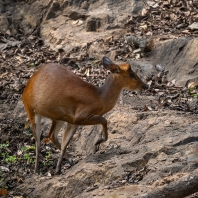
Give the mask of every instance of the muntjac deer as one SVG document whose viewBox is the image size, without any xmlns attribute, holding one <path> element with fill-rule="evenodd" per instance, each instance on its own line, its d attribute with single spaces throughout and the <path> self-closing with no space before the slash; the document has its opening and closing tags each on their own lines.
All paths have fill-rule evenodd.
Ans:
<svg viewBox="0 0 198 198">
<path fill-rule="evenodd" d="M 138 89 L 142 90 L 147 88 L 147 85 L 143 83 L 141 79 L 132 71 L 129 64 L 124 64 L 116 65 L 108 57 L 103 57 L 102 62 L 103 66 L 112 72 L 107 78 L 103 86 L 98 87 L 84 81 L 79 77 L 73 73 L 66 67 L 56 63 L 49 63 L 43 66 L 36 72 L 33 75 L 29 80 L 26 87 L 23 92 L 22 99 L 30 121 L 32 125 L 32 129 L 36 145 L 36 153 L 35 172 L 38 172 L 38 166 L 40 147 L 40 138 L 41 118 L 46 117 L 52 119 L 52 125 L 49 134 L 49 138 L 56 146 L 60 150 L 60 154 L 56 168 L 56 173 L 61 174 L 61 163 L 67 147 L 76 130 L 79 125 L 92 125 L 101 124 L 103 128 L 102 137 L 96 142 L 96 146 L 108 139 L 107 126 L 107 120 L 102 116 L 114 107 L 122 89 L 126 89 L 133 90 Z M 67 122 L 67 127 L 62 139 L 62 144 L 60 145 L 57 137 L 60 130 L 64 123 Z"/>
</svg>

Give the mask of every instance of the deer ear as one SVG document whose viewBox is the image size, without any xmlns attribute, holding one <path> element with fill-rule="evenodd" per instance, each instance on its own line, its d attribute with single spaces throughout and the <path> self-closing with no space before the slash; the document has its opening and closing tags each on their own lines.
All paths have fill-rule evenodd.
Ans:
<svg viewBox="0 0 198 198">
<path fill-rule="evenodd" d="M 119 66 L 113 63 L 109 58 L 105 57 L 103 57 L 102 62 L 103 66 L 107 69 L 111 71 L 113 73 L 119 73 L 120 71 L 120 70 Z"/>
</svg>

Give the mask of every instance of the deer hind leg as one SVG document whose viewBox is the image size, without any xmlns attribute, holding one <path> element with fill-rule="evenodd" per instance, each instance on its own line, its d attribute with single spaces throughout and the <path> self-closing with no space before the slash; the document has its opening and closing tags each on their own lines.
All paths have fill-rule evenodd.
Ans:
<svg viewBox="0 0 198 198">
<path fill-rule="evenodd" d="M 58 149 L 61 150 L 61 145 L 58 139 L 58 134 L 64 124 L 64 121 L 60 121 L 52 120 L 52 125 L 48 135 L 49 139 L 53 142 Z"/>
<path fill-rule="evenodd" d="M 41 128 L 41 120 L 42 116 L 37 114 L 35 116 L 35 123 L 33 123 L 33 132 L 35 139 L 36 150 L 36 154 L 35 169 L 35 173 L 38 173 L 38 166 L 39 158 L 40 148 L 40 144 Z"/>
<path fill-rule="evenodd" d="M 56 120 L 52 120 L 52 125 L 48 136 L 51 141 L 52 141 L 59 150 L 61 150 L 61 145 L 58 139 L 58 134 L 60 131 L 65 122 L 64 121 Z M 75 165 L 74 164 L 73 160 L 72 159 L 67 152 L 65 152 L 65 156 L 64 156 L 67 161 L 68 161 L 71 166 Z"/>
<path fill-rule="evenodd" d="M 68 122 L 67 127 L 62 139 L 61 151 L 60 154 L 56 168 L 56 173 L 59 174 L 61 173 L 61 165 L 63 157 L 65 154 L 66 149 L 69 143 L 77 129 L 78 125 L 74 125 L 69 123 Z"/>
<path fill-rule="evenodd" d="M 34 110 L 29 107 L 27 103 L 26 103 L 24 99 L 23 101 L 24 105 L 26 111 L 28 115 L 28 117 L 30 121 L 31 122 L 33 135 L 35 139 L 36 153 L 35 170 L 34 168 L 35 173 L 38 173 L 38 165 L 39 159 L 40 145 L 41 125 L 41 117 L 42 119 L 41 115 L 35 114 Z"/>
</svg>

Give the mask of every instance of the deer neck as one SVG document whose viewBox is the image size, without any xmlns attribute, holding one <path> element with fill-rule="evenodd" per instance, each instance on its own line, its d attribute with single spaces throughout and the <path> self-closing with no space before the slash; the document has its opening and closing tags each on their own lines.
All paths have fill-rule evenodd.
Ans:
<svg viewBox="0 0 198 198">
<path fill-rule="evenodd" d="M 120 82 L 117 74 L 110 74 L 106 80 L 104 84 L 104 85 L 99 88 L 100 90 L 100 94 L 101 98 L 104 102 L 104 111 L 108 112 L 110 110 L 114 107 L 119 97 L 120 93 L 121 92 L 123 87 L 122 86 Z"/>
</svg>

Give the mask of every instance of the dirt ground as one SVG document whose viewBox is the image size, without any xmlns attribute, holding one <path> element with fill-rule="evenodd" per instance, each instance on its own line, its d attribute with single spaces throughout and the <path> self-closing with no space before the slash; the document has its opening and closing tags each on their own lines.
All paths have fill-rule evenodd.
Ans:
<svg viewBox="0 0 198 198">
<path fill-rule="evenodd" d="M 19 96 L 11 100 L 3 100 L 1 107 L 1 169 L 3 170 L 1 176 L 1 186 L 7 188 L 9 193 L 9 197 L 19 196 L 26 197 L 124 197 L 139 197 L 155 188 L 163 186 L 178 179 L 183 177 L 197 168 L 197 139 L 198 141 L 197 130 L 198 126 L 197 115 L 181 111 L 169 110 L 167 107 L 160 110 L 153 109 L 158 105 L 158 97 L 149 93 L 138 94 L 134 92 L 126 93 L 124 91 L 115 108 L 110 112 L 106 116 L 109 122 L 109 140 L 105 143 L 101 145 L 99 152 L 93 154 L 94 143 L 98 138 L 100 134 L 100 127 L 80 127 L 73 139 L 68 149 L 69 152 L 73 157 L 75 164 L 72 168 L 64 159 L 61 176 L 55 176 L 54 172 L 59 152 L 52 143 L 46 144 L 42 142 L 41 147 L 41 158 L 39 166 L 40 174 L 36 175 L 33 173 L 35 153 L 34 148 L 34 141 L 30 127 L 26 120 L 26 117 L 20 97 L 23 87 L 20 91 L 12 90 L 7 91 L 8 98 L 16 94 Z M 42 139 L 47 135 L 46 132 L 49 128 L 49 121 L 44 119 L 43 126 L 43 132 Z M 148 111 L 145 106 L 153 107 Z M 15 69 L 17 75 L 18 70 Z"/>
<path fill-rule="evenodd" d="M 198 94 L 197 45 L 197 30 L 187 29 L 188 25 L 196 20 L 196 9 L 198 4 L 194 1 L 173 1 L 170 7 L 168 1 L 159 1 L 145 7 L 139 15 L 128 16 L 132 9 L 128 5 L 132 1 L 118 2 L 114 4 L 109 1 L 90 1 L 88 5 L 80 1 L 74 1 L 68 7 L 67 2 L 29 1 L 25 2 L 15 1 L 11 3 L 0 0 L 0 6 L 2 31 L 5 27 L 5 32 L 0 34 L 0 196 L 20 198 L 34 198 L 45 197 L 72 198 L 76 197 L 83 198 L 101 197 L 108 198 L 126 198 L 153 197 L 148 194 L 165 188 L 169 189 L 163 197 L 179 197 L 173 193 L 177 190 L 183 192 L 182 197 L 191 194 L 188 198 L 198 197 L 198 189 L 191 190 L 185 187 L 192 186 L 191 182 L 196 179 L 198 168 L 198 102 L 197 98 Z M 84 80 L 99 86 L 103 84 L 108 72 L 102 68 L 100 56 L 109 56 L 114 61 L 121 62 L 136 60 L 136 66 L 132 61 L 132 65 L 135 70 L 148 85 L 149 89 L 143 93 L 123 91 L 114 109 L 107 113 L 109 137 L 108 141 L 100 145 L 100 150 L 95 153 L 94 146 L 101 134 L 101 126 L 80 126 L 67 149 L 76 165 L 70 166 L 67 161 L 63 159 L 62 174 L 58 176 L 54 174 L 59 152 L 53 144 L 43 141 L 47 135 L 51 122 L 47 119 L 42 120 L 41 150 L 39 166 L 40 174 L 34 174 L 35 151 L 35 141 L 21 100 L 21 96 L 29 78 L 42 64 L 50 62 L 61 63 L 70 69 Z M 126 40 L 127 36 L 132 36 L 132 44 L 138 42 L 138 50 L 133 48 Z M 67 38 L 61 39 L 67 28 L 73 26 L 68 33 Z M 180 189 L 176 184 L 180 181 L 187 182 Z M 99 19 L 94 16 L 102 10 L 103 15 Z M 135 8 L 138 13 L 143 4 L 137 4 Z M 149 44 L 140 49 L 141 40 Z M 16 18 L 15 25 L 11 24 L 10 16 Z M 75 6 L 80 3 L 83 10 L 78 11 Z M 116 21 L 116 17 L 119 12 L 125 13 Z M 77 40 L 69 45 L 67 39 L 71 42 L 76 35 Z M 187 80 L 193 82 L 193 88 L 188 86 Z M 60 23 L 66 25 L 59 31 Z M 180 14 L 182 10 L 187 10 L 184 15 Z M 96 32 L 90 32 L 94 25 Z M 171 184 L 175 184 L 173 191 L 171 191 Z M 177 7 L 177 17 L 173 12 Z M 156 3 L 160 12 L 156 11 Z M 146 34 L 147 38 L 143 38 L 142 34 Z M 182 83 L 176 86 L 176 81 Z M 58 137 L 62 139 L 62 132 Z M 102 9 L 105 5 L 108 9 Z M 169 17 L 166 13 L 171 13 Z M 27 15 L 33 17 L 23 17 Z M 151 36 L 151 40 L 146 39 Z M 156 59 L 156 64 L 152 63 Z M 110 11 L 114 8 L 115 12 Z"/>
</svg>

